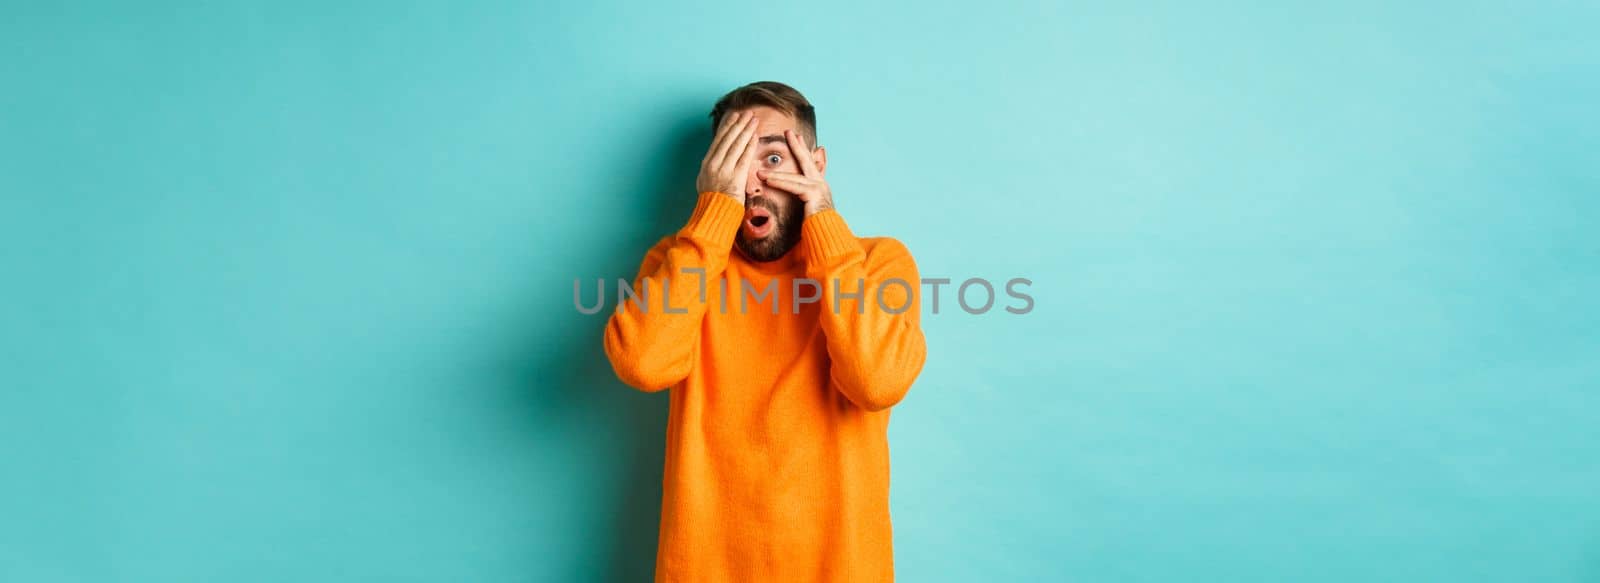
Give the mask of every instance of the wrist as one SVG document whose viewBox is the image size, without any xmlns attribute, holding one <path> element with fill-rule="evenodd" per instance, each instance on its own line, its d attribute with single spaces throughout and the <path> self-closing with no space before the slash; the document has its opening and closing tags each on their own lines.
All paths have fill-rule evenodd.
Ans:
<svg viewBox="0 0 1600 583">
<path fill-rule="evenodd" d="M 696 188 L 699 193 L 717 193 L 733 199 L 743 205 L 745 199 L 744 192 L 744 188 L 740 185 L 725 183 L 720 184 L 714 180 L 710 180 L 703 176 L 696 181 Z"/>
<path fill-rule="evenodd" d="M 836 210 L 830 208 L 809 217 L 802 223 L 800 245 L 808 262 L 814 265 L 828 264 L 833 258 L 842 256 L 852 251 L 861 249 L 860 243 Z"/>
<path fill-rule="evenodd" d="M 712 244 L 712 248 L 727 249 L 731 246 L 745 211 L 743 204 L 733 200 L 731 195 L 716 191 L 703 191 L 699 193 L 695 208 L 688 223 L 678 232 L 680 236 L 702 240 Z"/>
</svg>

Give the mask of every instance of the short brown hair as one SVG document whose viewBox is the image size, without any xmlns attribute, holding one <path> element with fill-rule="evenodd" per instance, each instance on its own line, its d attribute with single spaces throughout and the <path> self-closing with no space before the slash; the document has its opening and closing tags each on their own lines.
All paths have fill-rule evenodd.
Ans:
<svg viewBox="0 0 1600 583">
<path fill-rule="evenodd" d="M 783 112 L 793 117 L 798 121 L 810 147 L 816 148 L 816 120 L 813 106 L 799 91 L 788 85 L 773 81 L 759 81 L 742 86 L 730 92 L 717 101 L 710 114 L 713 131 L 721 122 L 724 114 L 759 106 L 768 106 Z"/>
</svg>

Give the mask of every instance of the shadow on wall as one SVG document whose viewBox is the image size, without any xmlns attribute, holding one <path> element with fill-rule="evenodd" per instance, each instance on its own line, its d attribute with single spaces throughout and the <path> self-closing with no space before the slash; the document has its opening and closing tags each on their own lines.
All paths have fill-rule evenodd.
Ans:
<svg viewBox="0 0 1600 583">
<path fill-rule="evenodd" d="M 594 513 L 592 526 L 598 548 L 584 559 L 583 580 L 614 582 L 650 581 L 653 577 L 659 525 L 668 393 L 642 393 L 618 381 L 603 351 L 603 331 L 614 297 L 615 277 L 633 278 L 645 253 L 657 240 L 681 227 L 693 210 L 695 178 L 710 135 L 706 104 L 698 102 L 671 110 L 658 132 L 644 131 L 643 136 L 660 136 L 652 145 L 667 155 L 638 157 L 649 162 L 623 192 L 583 193 L 587 196 L 628 196 L 630 208 L 637 209 L 622 233 L 597 229 L 572 245 L 584 252 L 560 286 L 559 317 L 541 318 L 520 347 L 523 362 L 527 362 L 530 347 L 543 357 L 534 359 L 533 369 L 517 373 L 519 391 L 533 390 L 519 399 L 532 398 L 535 427 L 570 426 L 574 420 L 593 427 L 597 444 L 580 445 L 596 456 L 594 464 L 614 466 L 600 473 L 615 477 L 617 483 L 593 484 L 591 491 L 605 511 Z M 572 305 L 571 276 L 586 276 L 585 295 L 593 293 L 593 277 L 607 277 L 608 309 L 596 315 L 579 315 Z M 650 142 L 631 137 L 635 144 Z"/>
</svg>

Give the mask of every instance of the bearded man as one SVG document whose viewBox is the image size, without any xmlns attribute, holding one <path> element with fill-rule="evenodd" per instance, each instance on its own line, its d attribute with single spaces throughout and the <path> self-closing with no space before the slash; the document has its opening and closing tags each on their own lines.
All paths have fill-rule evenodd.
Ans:
<svg viewBox="0 0 1600 583">
<path fill-rule="evenodd" d="M 714 135 L 697 178 L 698 200 L 686 225 L 647 251 L 633 286 L 643 301 L 621 302 L 607 323 L 604 347 L 618 377 L 629 385 L 647 392 L 671 389 L 656 581 L 731 582 L 772 581 L 892 581 L 893 573 L 887 430 L 891 408 L 903 399 L 924 365 L 926 350 L 919 317 L 918 270 L 907 248 L 892 237 L 856 237 L 835 207 L 826 177 L 827 151 L 816 145 L 815 109 L 799 91 L 778 82 L 758 82 L 736 89 L 718 101 L 711 112 Z"/>
</svg>

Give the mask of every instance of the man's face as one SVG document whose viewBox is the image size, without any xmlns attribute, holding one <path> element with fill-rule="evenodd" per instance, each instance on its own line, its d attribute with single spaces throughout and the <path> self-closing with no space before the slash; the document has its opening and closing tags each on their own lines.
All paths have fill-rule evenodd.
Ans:
<svg viewBox="0 0 1600 583">
<path fill-rule="evenodd" d="M 799 241 L 801 224 L 804 216 L 804 202 L 791 193 L 765 185 L 755 173 L 759 170 L 779 171 L 797 173 L 801 171 L 784 136 L 785 130 L 803 131 L 796 119 L 776 109 L 762 106 L 749 109 L 757 119 L 757 145 L 746 182 L 746 211 L 743 223 L 736 237 L 736 247 L 747 257 L 756 262 L 772 261 L 788 253 Z M 814 157 L 819 170 L 825 169 L 826 159 L 822 148 L 814 148 Z"/>
</svg>

